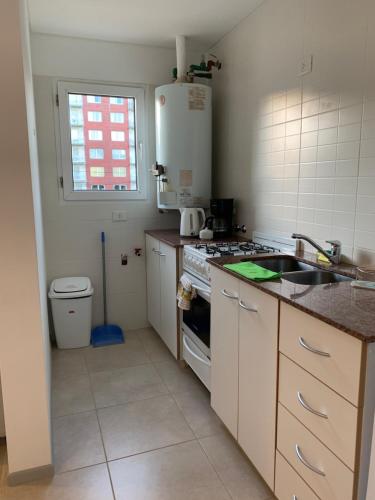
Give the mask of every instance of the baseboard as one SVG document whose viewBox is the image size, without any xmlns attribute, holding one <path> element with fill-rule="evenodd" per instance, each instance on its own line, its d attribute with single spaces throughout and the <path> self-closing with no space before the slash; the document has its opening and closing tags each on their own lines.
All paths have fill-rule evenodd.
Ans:
<svg viewBox="0 0 375 500">
<path fill-rule="evenodd" d="M 7 480 L 8 486 L 15 486 L 37 480 L 51 478 L 54 474 L 54 466 L 51 464 L 33 468 L 19 471 L 8 474 Z"/>
</svg>

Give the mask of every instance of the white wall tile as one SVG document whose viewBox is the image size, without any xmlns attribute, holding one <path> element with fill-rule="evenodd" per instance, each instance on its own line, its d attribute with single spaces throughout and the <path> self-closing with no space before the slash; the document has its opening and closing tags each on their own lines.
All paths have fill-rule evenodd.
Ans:
<svg viewBox="0 0 375 500">
<path fill-rule="evenodd" d="M 317 162 L 317 177 L 333 177 L 335 176 L 336 168 L 336 162 L 334 161 L 324 161 L 320 162 Z"/>
<path fill-rule="evenodd" d="M 339 142 L 355 141 L 359 141 L 361 137 L 361 125 L 362 124 L 358 123 L 357 124 L 341 125 L 339 126 L 338 131 L 338 138 Z"/>
<path fill-rule="evenodd" d="M 332 127 L 334 128 L 330 128 L 319 130 L 318 135 L 318 144 L 321 145 L 325 145 L 336 144 L 337 142 L 338 131 L 337 127 Z"/>
<path fill-rule="evenodd" d="M 369 157 L 367 158 L 360 158 L 359 165 L 359 175 L 362 176 L 375 176 L 375 157 Z"/>
<path fill-rule="evenodd" d="M 310 148 L 303 148 L 301 149 L 300 158 L 301 163 L 305 163 L 316 162 L 317 160 L 317 147 L 312 147 Z"/>
<path fill-rule="evenodd" d="M 341 176 L 346 177 L 351 177 L 349 176 L 357 177 L 358 175 L 358 166 L 359 162 L 358 159 L 353 159 L 349 160 L 337 160 L 336 163 L 336 176 L 341 177 Z"/>
<path fill-rule="evenodd" d="M 300 176 L 301 178 L 312 177 L 316 177 L 316 173 L 317 169 L 316 162 L 312 162 L 314 163 L 301 163 L 300 166 Z"/>
<path fill-rule="evenodd" d="M 317 146 L 318 142 L 318 134 L 317 130 L 312 132 L 308 132 L 301 135 L 301 148 L 305 148 Z"/>
<path fill-rule="evenodd" d="M 358 180 L 358 194 L 361 195 L 374 196 L 375 192 L 375 177 L 359 177 Z M 374 220 L 374 231 L 375 229 L 375 218 Z"/>
<path fill-rule="evenodd" d="M 332 161 L 336 160 L 336 156 L 337 148 L 335 143 L 334 145 L 320 146 L 318 146 L 317 160 L 320 162 L 325 161 Z"/>
<path fill-rule="evenodd" d="M 352 142 L 347 142 L 338 144 L 337 149 L 337 159 L 341 160 L 354 159 L 359 157 L 359 149 L 360 145 L 359 141 L 354 141 Z"/>
<path fill-rule="evenodd" d="M 338 125 L 339 121 L 339 114 L 337 110 L 325 113 L 319 115 L 319 129 L 323 129 L 335 127 Z"/>
<path fill-rule="evenodd" d="M 362 104 L 356 104 L 358 105 L 351 106 L 346 108 L 340 109 L 340 115 L 339 119 L 340 125 L 347 125 L 353 123 L 357 123 L 361 121 L 362 115 Z"/>
</svg>

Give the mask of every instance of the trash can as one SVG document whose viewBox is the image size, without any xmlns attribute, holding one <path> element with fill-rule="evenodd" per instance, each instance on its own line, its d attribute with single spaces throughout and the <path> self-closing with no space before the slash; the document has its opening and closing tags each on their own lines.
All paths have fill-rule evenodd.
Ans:
<svg viewBox="0 0 375 500">
<path fill-rule="evenodd" d="M 55 279 L 51 284 L 48 295 L 51 301 L 53 320 L 58 348 L 63 349 L 80 348 L 90 345 L 92 300 L 93 290 L 90 279 L 86 277 L 68 277 L 64 278 Z"/>
</svg>

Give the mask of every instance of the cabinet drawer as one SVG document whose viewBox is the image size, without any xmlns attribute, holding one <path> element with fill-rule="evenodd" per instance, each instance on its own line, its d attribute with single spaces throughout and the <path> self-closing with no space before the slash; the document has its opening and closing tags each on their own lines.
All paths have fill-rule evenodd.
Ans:
<svg viewBox="0 0 375 500">
<path fill-rule="evenodd" d="M 280 351 L 358 407 L 362 346 L 361 341 L 287 304 L 281 302 L 280 327 Z"/>
<path fill-rule="evenodd" d="M 353 496 L 354 475 L 352 471 L 345 465 L 291 414 L 279 403 L 278 422 L 278 434 L 277 447 L 280 452 L 298 473 L 314 491 L 321 500 L 352 500 Z M 300 459 L 297 455 L 297 449 L 300 454 Z M 310 470 L 314 468 L 317 470 Z"/>
<path fill-rule="evenodd" d="M 278 500 L 319 500 L 317 496 L 313 492 L 294 470 L 278 451 L 276 454 L 276 467 L 275 490 L 275 494 Z"/>
<path fill-rule="evenodd" d="M 280 353 L 279 378 L 279 401 L 331 450 L 354 471 L 355 458 L 358 410 L 354 406 Z M 323 415 L 318 415 L 312 411 L 320 412 Z"/>
</svg>

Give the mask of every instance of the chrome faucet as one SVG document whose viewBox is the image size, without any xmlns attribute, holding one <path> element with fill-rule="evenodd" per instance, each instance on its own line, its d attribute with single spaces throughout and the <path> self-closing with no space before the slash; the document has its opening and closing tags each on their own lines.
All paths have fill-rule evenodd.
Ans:
<svg viewBox="0 0 375 500">
<path fill-rule="evenodd" d="M 331 245 L 331 252 L 328 252 L 322 248 L 319 244 L 314 241 L 309 237 L 302 234 L 294 233 L 290 236 L 295 239 L 299 239 L 304 240 L 314 247 L 326 257 L 331 263 L 336 265 L 340 263 L 341 255 L 341 242 L 336 240 L 328 240 L 325 242 Z"/>
</svg>

